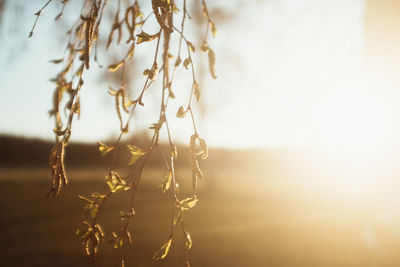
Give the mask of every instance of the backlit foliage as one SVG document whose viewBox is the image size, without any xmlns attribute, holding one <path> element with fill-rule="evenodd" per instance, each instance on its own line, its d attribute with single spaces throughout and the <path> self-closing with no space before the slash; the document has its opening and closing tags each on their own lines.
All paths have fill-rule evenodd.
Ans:
<svg viewBox="0 0 400 267">
<path fill-rule="evenodd" d="M 171 229 L 166 240 L 154 254 L 153 260 L 161 260 L 167 257 L 175 243 L 176 227 L 181 227 L 186 251 L 192 248 L 192 238 L 184 225 L 184 216 L 186 212 L 195 207 L 198 200 L 196 193 L 198 181 L 203 176 L 198 160 L 207 158 L 208 152 L 206 141 L 199 135 L 192 106 L 194 98 L 199 101 L 202 95 L 202 90 L 197 80 L 193 57 L 197 47 L 185 35 L 185 25 L 191 18 L 188 12 L 186 0 L 182 0 L 178 3 L 173 0 L 162 0 L 142 1 L 114 0 L 118 5 L 108 37 L 106 47 L 107 52 L 111 47 L 121 50 L 127 47 L 123 57 L 108 66 L 110 72 L 123 72 L 119 89 L 108 87 L 108 94 L 115 99 L 115 107 L 120 125 L 120 135 L 113 144 L 98 143 L 98 149 L 102 156 L 110 155 L 109 169 L 105 176 L 105 183 L 103 191 L 93 193 L 89 196 L 78 196 L 84 203 L 84 219 L 82 228 L 75 232 L 81 238 L 83 249 L 86 255 L 94 258 L 106 236 L 99 222 L 99 216 L 106 202 L 115 195 L 124 192 L 130 193 L 129 209 L 120 211 L 121 228 L 110 234 L 112 246 L 117 249 L 132 245 L 134 241 L 131 231 L 134 215 L 134 202 L 140 180 L 146 163 L 153 151 L 157 151 L 165 162 L 166 174 L 160 186 L 160 192 L 173 194 L 173 215 L 171 219 Z M 71 137 L 73 121 L 80 116 L 80 93 L 84 86 L 84 79 L 94 62 L 98 62 L 98 44 L 103 34 L 99 29 L 111 0 L 85 0 L 75 22 L 67 33 L 68 39 L 64 57 L 50 61 L 60 66 L 60 72 L 52 80 L 55 85 L 53 104 L 50 114 L 55 120 L 55 142 L 50 155 L 50 164 L 52 183 L 48 198 L 56 196 L 68 182 L 64 164 L 65 150 Z M 166 114 L 169 102 L 175 100 L 174 85 L 174 75 L 179 68 L 184 72 L 189 69 L 192 78 L 189 97 L 174 114 L 179 118 L 192 120 L 193 132 L 189 144 L 192 174 L 192 196 L 184 197 L 179 196 L 179 186 L 175 174 L 174 161 L 179 154 L 170 134 L 169 120 Z M 121 139 L 129 133 L 129 126 L 136 110 L 145 103 L 143 98 L 150 85 L 157 79 L 162 80 L 159 92 L 161 99 L 158 120 L 148 127 L 154 131 L 150 144 L 142 149 L 134 144 L 122 145 Z M 148 46 L 148 53 L 153 53 L 154 57 L 151 65 L 145 66 L 143 74 L 146 78 L 137 98 L 132 98 L 128 93 L 126 80 L 127 62 L 135 59 L 135 46 L 145 46 L 151 43 L 156 43 L 155 48 Z M 215 37 L 217 29 L 209 14 L 206 3 L 202 1 L 202 9 L 193 12 L 202 12 L 206 19 L 206 33 L 199 50 L 208 54 L 209 67 L 212 78 L 216 78 L 215 63 L 215 54 L 207 42 L 209 31 Z M 122 150 L 127 150 L 130 154 L 129 165 L 133 166 L 133 171 L 123 177 L 116 168 L 117 153 Z M 159 146 L 160 131 L 165 126 L 169 144 L 169 154 L 163 153 Z M 31 37 L 37 22 L 43 11 L 53 0 L 48 0 L 36 14 L 36 19 L 29 35 Z M 157 25 L 158 30 L 150 33 L 143 31 L 143 26 L 147 23 Z M 152 12 L 144 16 L 140 4 L 151 5 Z M 62 0 L 62 9 L 55 19 L 61 19 L 68 0 Z M 177 36 L 178 43 L 174 47 L 171 42 L 172 36 Z M 187 252 L 184 264 L 190 266 Z M 125 261 L 122 257 L 120 265 L 125 266 Z"/>
</svg>

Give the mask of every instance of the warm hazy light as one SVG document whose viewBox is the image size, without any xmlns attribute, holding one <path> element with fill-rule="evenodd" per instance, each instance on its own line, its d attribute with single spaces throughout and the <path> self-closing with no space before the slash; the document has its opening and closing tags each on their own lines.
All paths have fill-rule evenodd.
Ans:
<svg viewBox="0 0 400 267">
<path fill-rule="evenodd" d="M 193 106 L 199 133 L 210 144 L 209 158 L 200 162 L 204 175 L 198 190 L 199 208 L 187 213 L 188 222 L 185 226 L 193 236 L 193 249 L 187 252 L 195 266 L 360 267 L 400 267 L 400 0 L 301 0 L 207 1 L 226 13 L 227 20 L 217 19 L 218 36 L 210 41 L 217 55 L 217 81 L 209 77 L 207 58 L 202 54 L 204 61 L 198 60 L 195 65 L 203 67 L 205 76 L 199 79 L 203 95 L 203 101 Z M 86 165 L 86 153 L 75 152 L 77 164 L 66 165 L 71 178 L 70 186 L 57 201 L 62 208 L 44 200 L 46 171 L 9 167 L 0 171 L 0 178 L 7 182 L 0 189 L 7 201 L 0 201 L 0 209 L 5 209 L 3 250 L 10 255 L 8 261 L 23 260 L 36 260 L 38 267 L 44 261 L 69 264 L 75 260 L 82 260 L 69 252 L 71 243 L 79 250 L 79 243 L 72 239 L 71 229 L 77 222 L 71 213 L 83 207 L 72 191 L 91 192 L 91 183 L 103 182 L 107 165 Z M 60 57 L 59 46 L 52 34 L 54 16 L 41 16 L 36 37 L 25 43 L 34 47 L 0 72 L 3 83 L 0 101 L 0 132 L 52 138 L 53 122 L 47 116 L 51 103 L 53 84 L 45 82 L 56 72 L 53 65 L 44 65 L 47 60 Z M 143 264 L 148 252 L 150 261 L 156 241 L 162 241 L 171 223 L 170 218 L 172 191 L 162 194 L 157 186 L 168 171 L 156 151 L 153 165 L 146 165 L 135 202 L 134 243 L 132 250 L 125 250 L 132 263 Z M 113 99 L 107 95 L 108 82 L 96 83 L 89 76 L 81 95 L 82 118 L 73 124 L 72 142 L 78 141 L 110 143 L 119 132 L 119 125 Z M 175 117 L 182 99 L 170 100 L 168 118 L 173 141 L 180 145 L 175 168 L 182 195 L 188 194 L 192 177 L 186 146 L 193 131 L 190 120 Z M 146 91 L 145 105 L 135 113 L 131 127 L 133 138 L 142 135 L 158 118 L 158 100 L 153 99 L 159 87 L 154 86 Z M 182 67 L 177 73 L 174 89 L 178 98 L 190 93 Z M 113 229 L 120 229 L 117 209 L 113 201 L 101 219 L 116 225 Z M 31 13 L 25 27 L 29 28 L 33 16 Z M 110 265 L 108 261 L 100 261 L 98 266 Z M 25 1 L 28 6 L 41 1 Z M 30 149 L 32 157 L 36 157 L 36 150 Z M 86 149 L 96 152 L 95 145 Z M 108 251 L 100 257 L 109 258 Z M 131 92 L 139 93 L 134 85 Z M 119 259 L 119 251 L 112 254 Z"/>
</svg>

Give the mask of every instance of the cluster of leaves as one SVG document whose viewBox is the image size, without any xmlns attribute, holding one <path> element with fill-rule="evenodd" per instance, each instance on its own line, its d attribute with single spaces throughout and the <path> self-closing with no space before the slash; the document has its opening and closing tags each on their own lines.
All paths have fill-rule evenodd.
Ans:
<svg viewBox="0 0 400 267">
<path fill-rule="evenodd" d="M 198 160 L 207 158 L 208 152 L 206 141 L 201 138 L 196 127 L 194 112 L 192 108 L 193 95 L 198 102 L 201 98 L 201 89 L 196 78 L 192 55 L 196 49 L 195 45 L 187 39 L 184 31 L 187 20 L 191 18 L 188 12 L 186 0 L 181 1 L 182 6 L 178 7 L 173 0 L 151 0 L 152 12 L 145 18 L 137 1 L 118 1 L 118 5 L 107 41 L 106 49 L 108 50 L 114 42 L 119 45 L 126 34 L 125 42 L 127 49 L 124 57 L 107 67 L 110 72 L 122 70 L 123 76 L 120 87 L 116 89 L 109 87 L 108 93 L 115 98 L 115 106 L 120 124 L 120 135 L 112 146 L 98 141 L 99 152 L 104 156 L 111 153 L 109 169 L 106 176 L 104 188 L 101 193 L 92 193 L 90 197 L 78 196 L 85 202 L 83 228 L 78 230 L 77 234 L 81 239 L 85 254 L 94 258 L 103 242 L 105 235 L 98 221 L 100 213 L 105 203 L 114 195 L 125 192 L 130 194 L 129 211 L 121 210 L 120 217 L 122 225 L 120 230 L 112 232 L 112 243 L 114 248 L 120 248 L 131 245 L 133 241 L 132 234 L 129 230 L 134 218 L 134 199 L 146 162 L 153 151 L 158 151 L 165 163 L 167 173 L 160 186 L 162 193 L 172 192 L 173 200 L 173 215 L 171 219 L 171 231 L 163 245 L 154 255 L 153 260 L 161 260 L 167 257 L 171 248 L 175 243 L 175 228 L 181 225 L 186 251 L 192 248 L 192 239 L 184 224 L 184 214 L 195 206 L 198 201 L 196 193 L 198 181 L 203 175 Z M 49 114 L 55 118 L 54 132 L 56 140 L 50 155 L 50 167 L 53 181 L 48 197 L 51 198 L 57 195 L 68 181 L 64 166 L 65 147 L 69 144 L 74 119 L 80 115 L 80 92 L 84 83 L 84 75 L 89 69 L 93 60 L 98 61 L 97 49 L 100 36 L 99 28 L 108 3 L 108 0 L 85 0 L 81 12 L 73 26 L 68 31 L 68 40 L 64 57 L 50 62 L 64 66 L 53 80 L 55 86 L 52 109 Z M 166 113 L 169 101 L 174 101 L 173 83 L 175 74 L 181 63 L 186 70 L 191 70 L 192 81 L 187 105 L 181 105 L 175 115 L 179 118 L 185 118 L 189 113 L 193 128 L 193 134 L 190 139 L 190 153 L 192 161 L 192 170 L 193 192 L 190 197 L 180 198 L 179 187 L 175 174 L 174 161 L 177 157 L 178 151 L 172 140 Z M 143 104 L 143 96 L 151 84 L 160 76 L 161 84 L 160 92 L 161 96 L 159 119 L 149 127 L 154 131 L 150 143 L 145 149 L 132 145 L 123 146 L 120 139 L 129 132 L 129 124 L 136 109 Z M 137 98 L 132 99 L 127 92 L 126 75 L 127 62 L 134 59 L 135 46 L 156 41 L 153 63 L 142 72 L 146 78 Z M 200 51 L 207 53 L 211 76 L 216 79 L 215 62 L 215 54 L 207 42 L 209 30 L 214 37 L 217 32 L 215 24 L 211 19 L 205 1 L 202 0 L 202 11 L 207 21 L 206 33 L 201 45 Z M 114 165 L 120 148 L 129 150 L 131 157 L 129 164 L 133 166 L 132 171 L 123 177 Z M 160 130 L 165 126 L 169 143 L 169 152 L 166 156 L 159 146 Z M 159 30 L 151 34 L 143 31 L 143 26 L 153 19 Z M 29 36 L 32 36 L 37 21 L 43 10 L 53 0 L 48 0 L 36 14 L 36 19 Z M 171 42 L 172 35 L 177 35 L 179 42 L 175 57 Z M 68 0 L 62 0 L 62 11 L 56 16 L 56 20 L 61 18 Z M 181 18 L 180 28 L 174 25 L 174 16 Z M 187 252 L 185 254 L 185 266 L 190 266 Z M 186 45 L 186 57 L 182 60 L 183 54 L 182 49 Z M 125 261 L 121 258 L 121 265 L 125 266 Z M 175 58 L 175 62 L 170 61 Z"/>
</svg>

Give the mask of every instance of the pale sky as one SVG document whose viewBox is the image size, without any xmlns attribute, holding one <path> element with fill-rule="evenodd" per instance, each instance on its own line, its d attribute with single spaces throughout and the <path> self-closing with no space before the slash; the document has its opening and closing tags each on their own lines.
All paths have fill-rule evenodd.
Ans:
<svg viewBox="0 0 400 267">
<path fill-rule="evenodd" d="M 212 146 L 235 147 L 259 147 L 268 148 L 291 147 L 358 146 L 369 144 L 384 146 L 391 142 L 398 142 L 399 129 L 395 124 L 399 119 L 400 112 L 395 103 L 399 103 L 400 98 L 394 89 L 381 90 L 379 82 L 375 84 L 366 78 L 368 71 L 365 65 L 365 0 L 271 0 L 258 1 L 248 5 L 243 1 L 233 19 L 218 25 L 218 36 L 210 42 L 217 54 L 218 80 L 208 79 L 203 86 L 206 115 L 199 122 L 200 132 Z M 36 1 L 30 10 L 26 11 L 18 32 L 2 29 L 1 38 L 0 61 L 2 65 L 0 95 L 0 133 L 23 135 L 45 138 L 52 138 L 53 121 L 46 115 L 51 106 L 53 84 L 49 81 L 59 70 L 47 61 L 61 56 L 60 34 L 55 34 L 53 19 L 57 12 L 50 9 L 40 18 L 34 37 L 30 39 L 26 38 L 34 19 L 33 13 L 40 7 L 42 1 Z M 108 84 L 101 85 L 94 82 L 82 88 L 82 117 L 74 125 L 72 140 L 94 142 L 110 138 L 118 134 L 118 123 L 113 105 L 113 99 L 107 95 Z M 190 133 L 186 130 L 191 124 L 177 119 L 174 123 L 173 137 L 185 143 Z M 142 127 L 156 121 L 152 116 L 145 116 L 135 124 Z M 148 103 L 139 114 L 152 113 L 153 106 L 150 101 L 152 94 L 150 91 Z M 179 103 L 173 103 L 170 115 L 172 121 Z M 8 13 L 4 19 L 6 29 L 12 15 Z M 210 1 L 216 6 L 226 1 Z"/>
</svg>

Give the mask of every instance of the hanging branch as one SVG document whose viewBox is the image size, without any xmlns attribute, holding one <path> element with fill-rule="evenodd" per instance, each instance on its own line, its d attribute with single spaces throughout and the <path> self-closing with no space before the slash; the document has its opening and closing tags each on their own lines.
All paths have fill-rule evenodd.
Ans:
<svg viewBox="0 0 400 267">
<path fill-rule="evenodd" d="M 206 141 L 199 136 L 192 107 L 194 98 L 199 102 L 201 98 L 201 90 L 196 78 L 196 73 L 192 55 L 195 51 L 195 45 L 187 39 L 184 33 L 185 25 L 190 17 L 187 10 L 186 0 L 182 1 L 181 12 L 172 0 L 151 0 L 152 13 L 144 19 L 138 1 L 131 3 L 118 1 L 118 5 L 107 40 L 106 50 L 125 42 L 128 47 L 123 58 L 107 66 L 110 72 L 122 71 L 122 79 L 119 89 L 108 87 L 108 93 L 114 98 L 120 133 L 115 142 L 111 146 L 98 141 L 98 149 L 102 156 L 111 154 L 109 166 L 102 191 L 93 193 L 89 196 L 77 196 L 85 203 L 83 227 L 75 232 L 81 240 L 84 253 L 94 259 L 106 235 L 99 222 L 99 216 L 106 202 L 116 195 L 125 192 L 130 194 L 128 208 L 120 211 L 121 228 L 111 234 L 113 247 L 121 250 L 121 266 L 126 266 L 122 248 L 132 245 L 132 237 L 131 228 L 135 214 L 134 207 L 135 199 L 146 163 L 153 151 L 158 152 L 166 167 L 166 174 L 160 186 L 162 193 L 171 193 L 171 215 L 170 229 L 165 242 L 153 256 L 153 260 L 164 260 L 172 247 L 175 264 L 177 264 L 176 243 L 175 235 L 177 226 L 181 225 L 183 234 L 186 266 L 190 266 L 188 252 L 192 246 L 192 238 L 184 224 L 184 214 L 195 206 L 197 201 L 198 180 L 203 177 L 198 160 L 207 158 L 208 152 Z M 53 99 L 53 107 L 49 114 L 55 119 L 55 142 L 50 155 L 50 167 L 52 178 L 52 184 L 48 199 L 57 196 L 68 182 L 64 161 L 66 148 L 72 133 L 72 125 L 75 118 L 80 116 L 80 92 L 84 84 L 84 72 L 90 70 L 90 65 L 94 53 L 94 60 L 98 61 L 98 43 L 100 39 L 99 31 L 103 16 L 109 5 L 107 0 L 85 0 L 77 20 L 67 33 L 69 37 L 63 58 L 50 61 L 63 67 L 52 81 L 56 84 Z M 169 101 L 174 101 L 173 83 L 175 74 L 182 63 L 185 70 L 190 69 L 192 79 L 189 98 L 186 105 L 181 105 L 176 114 L 180 118 L 185 118 L 189 112 L 193 127 L 193 134 L 189 142 L 192 173 L 192 195 L 185 198 L 180 197 L 174 162 L 179 152 L 174 144 L 167 113 Z M 147 147 L 143 149 L 134 144 L 122 145 L 122 140 L 129 132 L 129 125 L 133 118 L 137 108 L 144 105 L 144 97 L 148 89 L 158 77 L 161 77 L 159 120 L 148 127 L 154 131 L 151 140 Z M 135 100 L 128 94 L 126 78 L 129 61 L 134 59 L 135 46 L 144 46 L 151 42 L 156 42 L 152 64 L 142 72 L 147 77 Z M 209 27 L 214 36 L 217 30 L 209 15 L 206 4 L 203 0 L 203 13 L 207 19 L 207 28 L 201 51 L 208 52 L 211 76 L 215 79 L 215 53 L 207 44 Z M 131 171 L 123 177 L 117 169 L 117 157 L 121 150 L 127 150 L 130 154 Z M 169 147 L 169 154 L 164 154 L 159 145 L 161 129 L 165 126 Z M 157 24 L 159 30 L 154 33 L 146 33 L 141 28 L 150 21 Z M 171 40 L 176 34 L 179 38 L 178 50 L 176 51 L 175 62 L 171 64 L 173 56 Z M 40 14 L 52 0 L 48 0 L 36 14 L 36 19 L 30 33 L 31 37 Z M 180 30 L 174 24 L 174 18 L 177 14 L 181 16 Z M 56 16 L 56 20 L 61 18 L 68 0 L 63 0 L 61 12 Z M 182 61 L 182 44 L 186 44 L 186 58 Z"/>
</svg>

